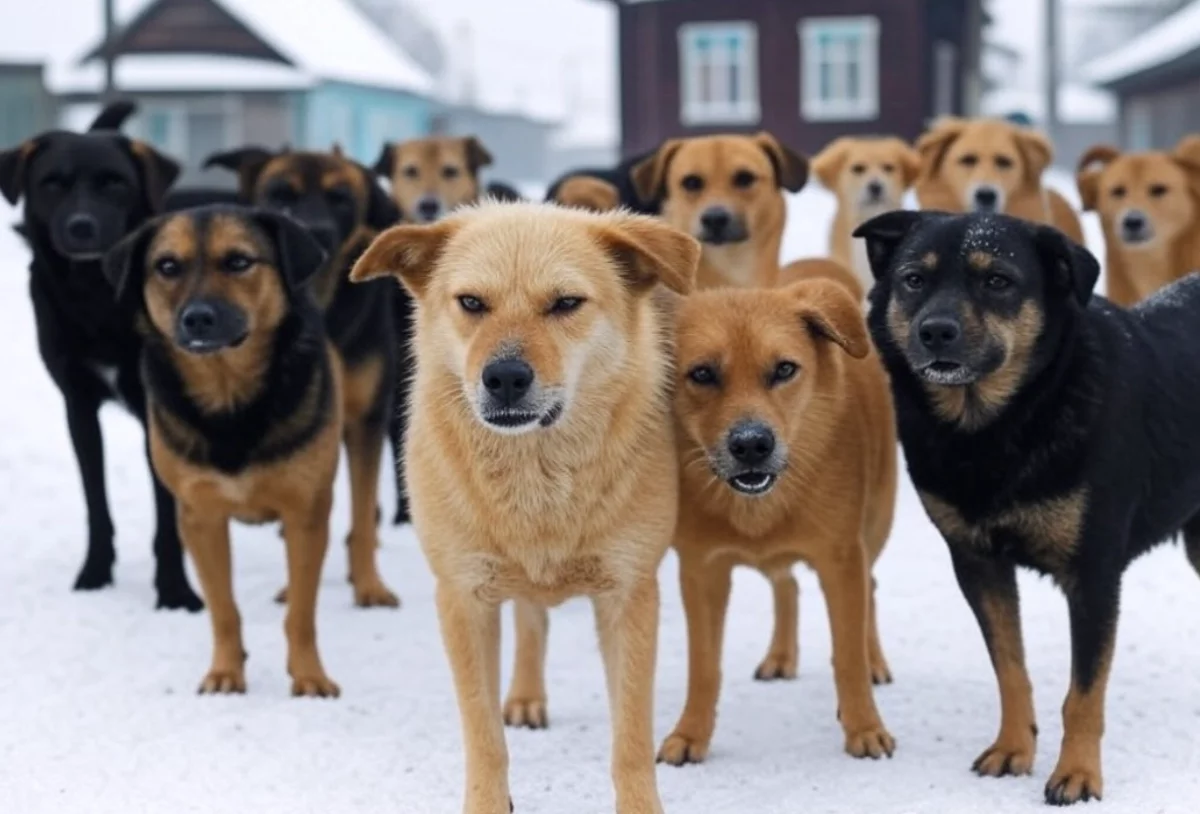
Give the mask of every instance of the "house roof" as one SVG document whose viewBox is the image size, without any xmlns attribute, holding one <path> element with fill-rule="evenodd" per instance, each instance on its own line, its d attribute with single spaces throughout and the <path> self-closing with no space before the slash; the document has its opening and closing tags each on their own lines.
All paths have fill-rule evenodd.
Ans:
<svg viewBox="0 0 1200 814">
<path fill-rule="evenodd" d="M 1200 2 L 1194 2 L 1134 37 L 1122 46 L 1084 66 L 1082 73 L 1085 79 L 1100 85 L 1109 86 L 1117 85 L 1151 73 L 1170 64 L 1200 52 Z"/>
<path fill-rule="evenodd" d="M 1065 83 L 1058 88 L 1058 118 L 1064 124 L 1103 124 L 1115 121 L 1117 112 L 1116 100 L 1111 93 L 1091 86 L 1075 83 Z M 1040 90 L 1024 90 L 1013 88 L 998 88 L 987 92 L 980 99 L 981 113 L 987 116 L 1004 116 L 1015 113 L 1025 113 L 1039 123 L 1045 120 L 1045 94 Z"/>
</svg>

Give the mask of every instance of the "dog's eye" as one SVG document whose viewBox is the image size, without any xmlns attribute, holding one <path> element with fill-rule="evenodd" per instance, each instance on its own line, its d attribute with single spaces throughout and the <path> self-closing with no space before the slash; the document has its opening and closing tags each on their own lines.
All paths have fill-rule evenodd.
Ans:
<svg viewBox="0 0 1200 814">
<path fill-rule="evenodd" d="M 582 306 L 585 301 L 583 297 L 566 296 L 557 298 L 548 309 L 548 313 L 552 315 L 563 315 L 575 312 Z"/>
<path fill-rule="evenodd" d="M 297 197 L 295 190 L 289 184 L 283 183 L 277 183 L 268 188 L 265 196 L 268 202 L 274 205 L 281 206 L 286 206 L 294 203 Z"/>
<path fill-rule="evenodd" d="M 1012 286 L 1012 281 L 1008 278 L 1002 275 L 992 274 L 985 279 L 985 285 L 989 290 L 996 291 L 1002 291 L 1007 289 Z"/>
<path fill-rule="evenodd" d="M 418 179 L 420 174 L 419 168 L 415 165 L 409 165 L 404 168 L 403 174 L 406 178 L 413 179 Z"/>
<path fill-rule="evenodd" d="M 733 177 L 733 183 L 736 188 L 744 189 L 753 185 L 758 178 L 751 172 L 743 170 L 736 173 Z"/>
<path fill-rule="evenodd" d="M 167 256 L 158 259 L 154 264 L 154 271 L 160 276 L 167 278 L 173 278 L 178 276 L 182 273 L 183 267 L 181 263 L 174 257 Z"/>
<path fill-rule="evenodd" d="M 1125 197 L 1127 191 L 1124 186 L 1115 186 L 1110 192 L 1110 194 L 1113 198 L 1120 199 Z"/>
<path fill-rule="evenodd" d="M 480 314 L 484 313 L 488 310 L 486 304 L 478 297 L 471 295 L 462 295 L 457 298 L 461 308 L 466 312 L 472 314 Z"/>
<path fill-rule="evenodd" d="M 886 174 L 891 174 L 895 171 L 895 166 L 890 163 L 886 163 L 881 165 L 881 170 Z"/>
<path fill-rule="evenodd" d="M 911 272 L 903 276 L 902 281 L 905 287 L 912 291 L 917 291 L 922 289 L 925 285 L 925 281 L 923 276 L 915 272 Z"/>
<path fill-rule="evenodd" d="M 456 178 L 462 173 L 459 167 L 451 165 L 447 165 L 442 168 L 441 173 L 442 177 L 447 180 L 451 180 Z"/>
<path fill-rule="evenodd" d="M 1012 158 L 1004 155 L 997 155 L 994 160 L 996 168 L 1003 170 L 1011 169 L 1015 163 Z"/>
<path fill-rule="evenodd" d="M 61 176 L 55 175 L 50 175 L 41 180 L 40 186 L 45 190 L 49 192 L 58 192 L 67 188 L 67 180 Z"/>
<path fill-rule="evenodd" d="M 1149 187 L 1149 195 L 1154 198 L 1159 198 L 1165 196 L 1168 191 L 1168 186 L 1161 184 L 1155 184 Z"/>
<path fill-rule="evenodd" d="M 255 263 L 254 259 L 240 252 L 231 252 L 224 257 L 223 264 L 225 271 L 236 274 L 242 273 L 250 269 Z"/>
<path fill-rule="evenodd" d="M 115 175 L 111 175 L 100 178 L 97 186 L 102 193 L 117 193 L 125 191 L 129 186 L 125 179 Z"/>
<path fill-rule="evenodd" d="M 979 159 L 977 155 L 973 154 L 967 154 L 962 156 L 959 160 L 960 165 L 967 167 L 974 167 L 979 163 Z"/>
<path fill-rule="evenodd" d="M 698 365 L 689 370 L 687 376 L 693 383 L 704 386 L 715 386 L 718 382 L 718 378 L 716 370 L 711 365 Z"/>
<path fill-rule="evenodd" d="M 697 192 L 703 189 L 704 185 L 704 181 L 700 176 L 692 174 L 684 177 L 681 182 L 681 185 L 684 190 L 692 192 Z"/>
<path fill-rule="evenodd" d="M 773 370 L 770 383 L 773 385 L 787 382 L 795 377 L 799 369 L 798 365 L 793 362 L 785 360 L 778 363 Z"/>
<path fill-rule="evenodd" d="M 861 163 L 855 163 L 850 168 L 851 173 L 855 175 L 863 175 L 867 170 L 866 164 Z"/>
</svg>

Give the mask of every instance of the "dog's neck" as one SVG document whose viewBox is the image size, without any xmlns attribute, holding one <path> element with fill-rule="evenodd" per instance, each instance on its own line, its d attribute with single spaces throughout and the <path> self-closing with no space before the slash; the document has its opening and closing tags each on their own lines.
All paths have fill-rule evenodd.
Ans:
<svg viewBox="0 0 1200 814">
<path fill-rule="evenodd" d="M 764 240 L 751 239 L 737 243 L 715 244 L 703 244 L 700 264 L 696 279 L 696 288 L 773 286 L 778 279 L 782 233 Z"/>
</svg>

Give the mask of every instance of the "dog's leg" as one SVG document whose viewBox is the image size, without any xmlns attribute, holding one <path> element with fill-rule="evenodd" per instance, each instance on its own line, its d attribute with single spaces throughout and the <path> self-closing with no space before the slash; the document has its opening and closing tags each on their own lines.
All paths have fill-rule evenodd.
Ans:
<svg viewBox="0 0 1200 814">
<path fill-rule="evenodd" d="M 1105 699 L 1114 651 L 1120 595 L 1119 579 L 1106 581 L 1094 573 L 1088 578 L 1097 577 L 1085 587 L 1077 584 L 1068 592 L 1072 645 L 1072 672 L 1071 685 L 1063 709 L 1064 735 L 1057 765 L 1046 786 L 1045 795 L 1047 803 L 1062 805 L 1101 799 L 1103 792 L 1101 757 L 1101 742 L 1105 726 Z"/>
<path fill-rule="evenodd" d="M 338 685 L 329 678 L 322 665 L 316 643 L 315 616 L 318 589 L 329 536 L 329 517 L 332 504 L 332 488 L 330 487 L 308 505 L 299 506 L 295 512 L 283 515 L 282 524 L 286 544 L 288 579 L 288 596 L 285 629 L 288 645 L 287 668 L 292 680 L 292 695 L 299 696 L 337 697 L 340 693 Z"/>
<path fill-rule="evenodd" d="M 404 435 L 406 431 L 406 420 L 400 408 L 388 421 L 388 432 L 393 459 L 396 496 L 396 509 L 392 519 L 393 525 L 400 525 L 410 522 L 410 516 L 404 472 Z"/>
<path fill-rule="evenodd" d="M 659 593 L 656 576 L 652 573 L 627 592 L 615 592 L 594 597 L 598 636 L 605 665 L 612 720 L 612 774 L 615 788 L 617 814 L 663 814 L 656 783 L 653 725 L 654 684 L 659 614 Z"/>
<path fill-rule="evenodd" d="M 548 725 L 547 698 L 544 674 L 549 622 L 547 609 L 535 603 L 521 599 L 515 599 L 513 608 L 516 642 L 514 666 L 510 688 L 503 710 L 504 722 L 510 726 L 544 730 Z"/>
<path fill-rule="evenodd" d="M 788 568 L 780 572 L 769 575 L 771 579 L 774 599 L 774 629 L 771 643 L 767 655 L 755 671 L 755 679 L 760 681 L 791 680 L 796 679 L 798 662 L 799 588 L 797 580 Z"/>
<path fill-rule="evenodd" d="M 156 568 L 155 583 L 157 595 L 157 609 L 185 609 L 194 613 L 204 608 L 204 602 L 195 594 L 188 581 L 184 565 L 182 545 L 180 540 L 176 515 L 176 504 L 174 498 L 159 479 L 150 460 L 149 435 L 147 431 L 146 442 L 146 454 L 151 476 L 156 514 L 156 530 L 154 540 L 154 550 L 156 558 Z"/>
<path fill-rule="evenodd" d="M 1015 568 L 1011 563 L 964 553 L 959 546 L 951 543 L 951 553 L 959 586 L 978 622 L 994 668 L 999 687 L 1001 706 L 1001 726 L 995 742 L 974 761 L 973 770 L 981 776 L 1027 775 L 1032 771 L 1036 750 L 1037 727 L 1033 703 L 1032 687 L 1026 668 L 1020 614 L 1020 604 Z"/>
<path fill-rule="evenodd" d="M 1189 560 L 1198 574 L 1200 574 L 1200 515 L 1188 521 L 1183 528 L 1183 536 L 1185 549 Z"/>
<path fill-rule="evenodd" d="M 213 633 L 213 653 L 211 666 L 199 688 L 199 693 L 243 693 L 246 689 L 244 670 L 245 653 L 242 640 L 240 616 L 233 595 L 229 518 L 193 508 L 181 502 L 178 506 L 179 534 L 194 563 L 208 607 Z"/>
<path fill-rule="evenodd" d="M 713 735 L 721 681 L 721 662 L 725 621 L 732 584 L 732 567 L 718 563 L 703 563 L 680 557 L 681 590 L 687 626 L 689 659 L 687 696 L 684 709 L 673 731 L 662 744 L 658 756 L 659 761 L 677 766 L 701 762 L 706 758 Z"/>
<path fill-rule="evenodd" d="M 72 381 L 62 388 L 66 405 L 68 428 L 81 476 L 88 517 L 89 536 L 85 561 L 74 584 L 75 590 L 94 590 L 111 584 L 115 552 L 113 543 L 114 529 L 107 502 L 103 442 L 99 418 L 100 399 L 92 397 L 90 383 Z"/>
<path fill-rule="evenodd" d="M 344 435 L 350 481 L 351 505 L 351 527 L 348 539 L 350 580 L 353 586 L 356 605 L 363 607 L 399 607 L 399 599 L 383 582 L 377 566 L 378 532 L 376 514 L 378 505 L 379 471 L 384 444 L 385 428 L 382 422 L 364 420 L 346 423 Z"/>
<path fill-rule="evenodd" d="M 874 701 L 868 657 L 869 577 L 864 545 L 860 542 L 854 545 L 830 544 L 824 549 L 833 553 L 828 557 L 812 561 L 828 605 L 833 647 L 833 662 L 840 717 L 844 731 L 846 751 L 856 758 L 892 756 L 896 743 L 884 726 Z"/>
<path fill-rule="evenodd" d="M 877 685 L 890 684 L 894 681 L 881 644 L 878 626 L 877 611 L 877 581 L 872 577 L 869 599 L 868 632 L 868 656 L 873 684 Z"/>
<path fill-rule="evenodd" d="M 442 636 L 454 679 L 462 726 L 466 775 L 464 814 L 509 814 L 508 756 L 500 707 L 499 669 L 500 649 L 500 610 L 498 605 L 482 603 L 472 595 L 463 595 L 439 579 L 436 593 L 437 609 Z"/>
</svg>

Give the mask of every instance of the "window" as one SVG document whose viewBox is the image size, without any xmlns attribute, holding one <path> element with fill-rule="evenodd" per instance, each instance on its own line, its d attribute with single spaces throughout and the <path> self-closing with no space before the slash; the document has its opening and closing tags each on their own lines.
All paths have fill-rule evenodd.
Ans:
<svg viewBox="0 0 1200 814">
<path fill-rule="evenodd" d="M 750 124 L 759 121 L 757 31 L 753 24 L 745 22 L 688 24 L 681 27 L 679 33 L 681 92 L 681 119 L 684 124 Z"/>
<path fill-rule="evenodd" d="M 874 17 L 824 17 L 804 19 L 800 24 L 802 89 L 801 108 L 804 118 L 814 121 L 840 121 L 871 120 L 877 118 L 879 110 L 878 89 L 878 19 Z"/>
</svg>

